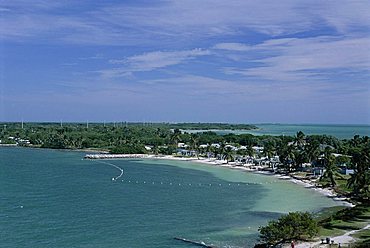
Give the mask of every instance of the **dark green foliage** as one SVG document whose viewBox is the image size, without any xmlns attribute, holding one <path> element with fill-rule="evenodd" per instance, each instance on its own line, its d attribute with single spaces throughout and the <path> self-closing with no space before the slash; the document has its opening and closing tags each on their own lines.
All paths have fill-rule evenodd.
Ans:
<svg viewBox="0 0 370 248">
<path fill-rule="evenodd" d="M 363 201 L 369 201 L 370 197 L 370 143 L 367 139 L 365 144 L 357 140 L 359 138 L 355 137 L 352 141 L 355 146 L 356 144 L 356 149 L 352 149 L 352 159 L 355 171 L 355 173 L 351 175 L 347 185 L 349 188 L 353 189 L 353 194 L 357 197 L 362 198 Z"/>
<path fill-rule="evenodd" d="M 335 164 L 335 158 L 332 154 L 332 150 L 328 147 L 325 149 L 324 156 L 324 160 L 325 172 L 322 178 L 325 179 L 329 179 L 330 181 L 330 185 L 331 187 L 335 187 L 337 183 L 336 184 L 335 175 L 339 174 L 338 173 L 338 169 Z"/>
<path fill-rule="evenodd" d="M 110 152 L 110 153 L 117 154 L 142 154 L 146 153 L 146 151 L 144 147 L 144 145 L 140 144 L 134 144 L 128 143 L 130 144 L 126 144 L 119 146 L 117 146 L 111 149 Z"/>
<path fill-rule="evenodd" d="M 307 212 L 293 212 L 282 216 L 277 220 L 273 220 L 269 222 L 267 226 L 261 227 L 259 228 L 260 236 L 260 240 L 270 245 L 274 245 L 280 243 L 282 243 L 293 240 L 305 240 L 314 237 L 318 232 L 318 227 L 317 223 L 313 218 L 311 214 Z"/>
<path fill-rule="evenodd" d="M 243 124 L 238 124 L 218 123 L 167 123 L 169 124 L 165 124 L 170 128 L 174 129 L 193 130 L 248 130 L 257 129 L 257 127 L 253 125 Z"/>
</svg>

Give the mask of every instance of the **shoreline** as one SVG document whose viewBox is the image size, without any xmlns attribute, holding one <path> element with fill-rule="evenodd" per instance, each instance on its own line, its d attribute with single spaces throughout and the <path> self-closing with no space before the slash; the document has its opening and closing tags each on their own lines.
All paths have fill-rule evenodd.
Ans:
<svg viewBox="0 0 370 248">
<path fill-rule="evenodd" d="M 92 159 L 127 159 L 131 158 L 135 159 L 148 159 L 163 160 L 184 161 L 221 167 L 241 171 L 247 173 L 253 173 L 263 175 L 273 176 L 280 180 L 286 180 L 297 185 L 299 185 L 309 190 L 313 190 L 316 192 L 337 202 L 341 202 L 346 207 L 354 207 L 355 205 L 349 202 L 347 198 L 342 198 L 332 189 L 323 188 L 317 187 L 315 182 L 305 179 L 296 178 L 291 175 L 278 174 L 271 172 L 258 170 L 258 167 L 250 168 L 240 165 L 238 167 L 236 162 L 230 162 L 227 164 L 226 160 L 220 160 L 203 158 L 189 157 L 178 157 L 171 155 L 160 155 L 138 154 L 94 154 L 95 158 Z M 331 237 L 335 244 L 345 244 L 352 243 L 356 241 L 351 235 L 356 233 L 364 229 L 370 229 L 370 224 L 360 229 L 350 229 L 341 235 Z M 321 247 L 321 240 L 317 237 L 311 241 L 301 241 L 296 243 L 296 248 L 302 248 Z M 286 244 L 282 246 L 286 248 L 290 247 L 290 244 Z"/>
<path fill-rule="evenodd" d="M 343 205 L 347 207 L 353 207 L 354 205 L 343 198 L 338 198 L 338 194 L 331 189 L 326 189 L 318 187 L 315 183 L 309 180 L 296 178 L 291 175 L 278 174 L 271 172 L 258 170 L 260 167 L 250 166 L 243 166 L 235 162 L 226 163 L 226 160 L 218 160 L 214 158 L 209 159 L 201 157 L 200 158 L 194 157 L 179 157 L 171 155 L 138 154 L 108 154 L 107 151 L 91 149 L 51 149 L 49 150 L 76 152 L 91 152 L 91 154 L 84 154 L 96 156 L 94 159 L 104 160 L 117 159 L 147 159 L 162 160 L 185 161 L 215 166 L 257 174 L 273 176 L 281 180 L 285 180 L 304 187 L 307 189 L 312 190 L 336 201 L 344 203 Z M 370 229 L 369 225 L 360 229 L 348 230 L 342 235 L 331 237 L 331 239 L 338 243 L 354 242 L 357 240 L 349 235 L 356 233 L 364 229 Z M 322 243 L 316 239 L 311 241 L 297 242 L 295 247 L 300 248 L 317 247 Z M 25 147 L 23 148 L 40 149 L 46 149 L 48 148 L 34 147 Z"/>
<path fill-rule="evenodd" d="M 214 158 L 210 159 L 206 158 L 188 157 L 178 157 L 171 155 L 164 155 L 142 154 L 86 154 L 85 159 L 126 159 L 149 159 L 164 160 L 185 161 L 215 166 L 237 170 L 244 172 L 266 175 L 273 176 L 280 180 L 286 180 L 298 185 L 302 186 L 307 189 L 313 190 L 318 193 L 338 202 L 342 202 L 344 206 L 349 207 L 354 207 L 355 205 L 349 202 L 347 198 L 341 198 L 333 189 L 323 188 L 317 187 L 316 183 L 309 180 L 296 178 L 291 175 L 278 174 L 271 172 L 258 170 L 263 167 L 253 166 L 248 167 L 241 165 L 239 165 L 235 162 L 231 162 L 227 163 L 226 160 L 218 160 Z"/>
</svg>

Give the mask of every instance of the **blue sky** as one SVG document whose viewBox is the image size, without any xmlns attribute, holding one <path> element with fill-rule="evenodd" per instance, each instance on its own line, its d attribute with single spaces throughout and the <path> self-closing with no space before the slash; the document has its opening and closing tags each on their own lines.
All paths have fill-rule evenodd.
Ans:
<svg viewBox="0 0 370 248">
<path fill-rule="evenodd" d="M 0 1 L 0 121 L 105 121 L 225 122 L 242 123 L 342 123 L 370 124 L 370 27 L 370 1 L 311 1 L 179 0 L 79 1 L 17 1 Z"/>
</svg>

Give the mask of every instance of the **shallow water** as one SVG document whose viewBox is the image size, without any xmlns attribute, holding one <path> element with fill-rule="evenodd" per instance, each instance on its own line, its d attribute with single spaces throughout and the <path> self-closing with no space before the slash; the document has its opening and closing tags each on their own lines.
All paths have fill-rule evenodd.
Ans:
<svg viewBox="0 0 370 248">
<path fill-rule="evenodd" d="M 113 166 L 93 161 L 81 160 L 85 153 L 15 148 L 0 148 L 0 244 L 5 247 L 193 247 L 172 239 L 178 236 L 214 244 L 220 247 L 252 247 L 256 241 L 258 227 L 265 224 L 269 219 L 276 218 L 282 213 L 295 210 L 316 211 L 324 207 L 337 205 L 337 203 L 315 192 L 271 176 L 259 175 L 206 165 L 177 161 L 151 160 L 118 160 L 104 161 L 124 169 L 124 176 L 115 181 L 111 180 L 122 172 Z"/>
</svg>

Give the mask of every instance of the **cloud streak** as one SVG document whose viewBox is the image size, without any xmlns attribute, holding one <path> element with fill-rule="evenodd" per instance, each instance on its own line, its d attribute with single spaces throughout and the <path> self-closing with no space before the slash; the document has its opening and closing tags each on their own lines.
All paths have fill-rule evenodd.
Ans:
<svg viewBox="0 0 370 248">
<path fill-rule="evenodd" d="M 210 55 L 210 52 L 208 50 L 198 49 L 191 49 L 193 50 L 173 51 L 169 52 L 157 51 L 147 53 L 133 56 L 127 58 L 122 60 L 111 60 L 110 62 L 114 64 L 123 64 L 127 65 L 130 71 L 150 71 L 155 69 L 162 68 L 182 63 L 200 56 Z"/>
<path fill-rule="evenodd" d="M 240 74 L 246 76 L 274 80 L 292 81 L 297 80 L 311 80 L 315 77 L 320 78 L 326 78 L 327 74 L 338 73 L 336 70 L 349 71 L 353 73 L 370 73 L 370 57 L 368 52 L 370 49 L 370 37 L 358 38 L 347 38 L 325 37 L 318 37 L 302 39 L 285 39 L 269 40 L 261 44 L 253 46 L 248 46 L 241 44 L 236 47 L 245 47 L 244 51 L 248 51 L 244 56 L 247 60 L 249 56 L 248 52 L 260 54 L 264 58 L 251 60 L 257 65 L 247 68 L 224 68 L 225 73 L 230 74 Z M 227 47 L 229 51 L 239 51 L 234 49 L 235 45 Z M 215 46 L 220 48 L 220 45 Z"/>
<path fill-rule="evenodd" d="M 83 4 L 75 2 L 55 3 L 40 0 L 31 5 L 24 1 L 14 1 L 7 3 L 0 3 L 0 9 L 6 10 L 0 18 L 0 38 L 5 39 L 43 39 L 47 38 L 55 42 L 109 45 L 127 45 L 163 42 L 171 43 L 174 38 L 188 38 L 187 43 L 208 37 L 216 37 L 235 36 L 245 33 L 254 32 L 271 36 L 286 35 L 316 30 L 321 26 L 334 28 L 340 33 L 357 32 L 361 30 L 370 30 L 370 18 L 366 11 L 370 8 L 370 2 L 366 1 L 346 2 L 339 4 L 333 1 L 328 2 L 314 1 L 303 3 L 291 0 L 287 0 L 282 2 L 270 1 L 259 2 L 251 1 L 231 0 L 226 2 L 222 0 L 190 0 L 186 1 L 164 0 L 149 4 L 139 1 L 129 4 L 106 3 L 100 5 L 89 3 Z M 67 10 L 73 8 L 84 10 L 77 12 Z"/>
</svg>

